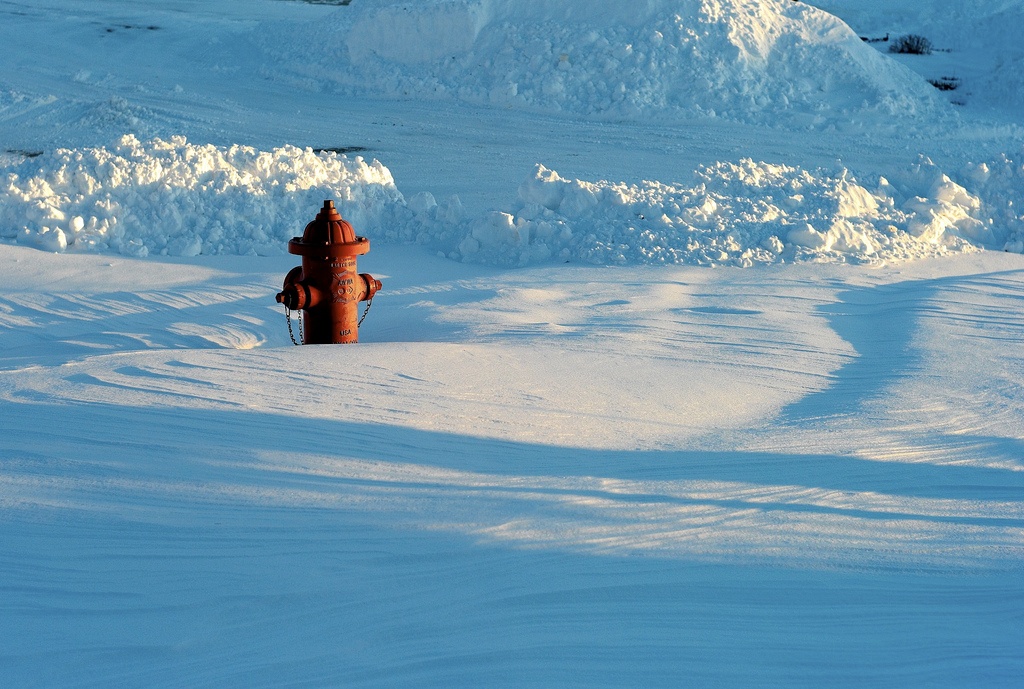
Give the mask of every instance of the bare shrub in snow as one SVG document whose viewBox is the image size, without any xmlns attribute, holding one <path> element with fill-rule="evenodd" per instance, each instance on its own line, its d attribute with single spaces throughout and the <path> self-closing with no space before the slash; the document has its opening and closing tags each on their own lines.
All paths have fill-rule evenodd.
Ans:
<svg viewBox="0 0 1024 689">
<path fill-rule="evenodd" d="M 958 77 L 944 76 L 937 79 L 928 79 L 927 81 L 936 88 L 941 91 L 949 91 L 956 90 L 960 84 L 960 80 Z"/>
<path fill-rule="evenodd" d="M 907 54 L 928 55 L 932 53 L 932 44 L 930 40 L 923 36 L 915 34 L 909 34 L 898 37 L 891 42 L 889 48 L 889 52 Z"/>
</svg>

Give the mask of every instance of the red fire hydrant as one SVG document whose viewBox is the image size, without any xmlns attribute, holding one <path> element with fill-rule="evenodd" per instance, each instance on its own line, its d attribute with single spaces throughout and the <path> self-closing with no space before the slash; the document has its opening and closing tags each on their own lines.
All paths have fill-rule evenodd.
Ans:
<svg viewBox="0 0 1024 689">
<path fill-rule="evenodd" d="M 354 343 L 358 341 L 358 302 L 367 300 L 367 311 L 375 293 L 381 289 L 381 282 L 368 274 L 356 274 L 357 256 L 367 253 L 370 249 L 368 238 L 356 236 L 352 227 L 337 211 L 332 200 L 326 200 L 316 218 L 306 226 L 302 237 L 296 237 L 289 241 L 288 252 L 302 257 L 302 265 L 291 270 L 285 277 L 282 291 L 276 295 L 276 301 L 286 306 L 286 315 L 292 310 L 300 311 L 302 326 L 302 344 Z"/>
</svg>

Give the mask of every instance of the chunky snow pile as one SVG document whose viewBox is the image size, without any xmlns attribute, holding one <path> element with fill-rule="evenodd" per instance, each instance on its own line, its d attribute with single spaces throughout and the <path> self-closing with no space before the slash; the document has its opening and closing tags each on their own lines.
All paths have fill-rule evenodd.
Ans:
<svg viewBox="0 0 1024 689">
<path fill-rule="evenodd" d="M 988 162 L 967 164 L 959 175 L 965 184 L 976 190 L 981 200 L 980 216 L 987 219 L 987 226 L 992 232 L 992 237 L 984 236 L 978 239 L 989 241 L 996 249 L 1002 243 L 1003 250 L 1015 253 L 1024 253 L 1024 152 L 1015 160 L 1004 154 Z"/>
<path fill-rule="evenodd" d="M 746 122 L 815 127 L 830 125 L 906 126 L 907 118 L 927 114 L 929 121 L 952 113 L 932 87 L 908 69 L 865 45 L 844 22 L 816 8 L 786 0 L 642 0 L 638 2 L 595 2 L 591 0 L 419 0 L 412 2 L 358 0 L 332 14 L 332 21 L 304 27 L 290 43 L 268 46 L 281 69 L 300 70 L 307 83 L 328 84 L 343 91 L 400 97 L 453 98 L 475 103 L 617 119 L 638 119 L 716 116 Z"/>
<path fill-rule="evenodd" d="M 513 265 L 553 259 L 604 264 L 650 263 L 747 266 L 784 261 L 900 261 L 956 251 L 967 251 L 998 241 L 988 221 L 982 219 L 982 201 L 924 160 L 901 176 L 902 191 L 881 176 L 865 187 L 847 169 L 815 170 L 744 160 L 737 164 L 721 162 L 699 169 L 691 185 L 648 182 L 638 185 L 565 179 L 540 165 L 520 187 L 518 200 L 508 212 L 494 212 L 471 223 L 451 257 L 469 261 Z"/>
<path fill-rule="evenodd" d="M 385 209 L 402 200 L 390 172 L 380 163 L 288 146 L 266 152 L 243 146 L 191 145 L 182 137 L 143 143 L 129 134 L 111 148 L 60 149 L 25 161 L 0 175 L 0 237 L 52 251 L 115 251 L 126 255 L 282 254 L 285 241 L 303 231 L 303 218 L 311 219 L 325 198 L 333 198 L 344 215 L 362 229 L 373 231 L 386 215 Z"/>
<path fill-rule="evenodd" d="M 498 265 L 523 265 L 551 260 L 604 264 L 678 264 L 747 266 L 784 261 L 898 261 L 984 247 L 1024 252 L 1024 224 L 1018 190 L 1024 187 L 1024 166 L 1004 155 L 987 163 L 969 164 L 952 178 L 926 158 L 886 179 L 878 176 L 860 182 L 848 169 L 810 169 L 750 160 L 714 163 L 698 169 L 689 183 L 644 182 L 638 185 L 565 179 L 540 165 L 520 186 L 517 200 L 507 209 L 467 218 L 457 196 L 438 203 L 427 191 L 406 199 L 396 187 L 390 171 L 379 162 L 289 146 L 266 152 L 243 146 L 192 145 L 182 138 L 144 142 L 127 135 L 110 148 L 61 149 L 12 166 L 0 180 L 0 238 L 52 251 L 118 252 L 126 255 L 279 254 L 328 197 L 335 200 L 343 216 L 372 241 L 418 242 L 457 260 Z"/>
</svg>

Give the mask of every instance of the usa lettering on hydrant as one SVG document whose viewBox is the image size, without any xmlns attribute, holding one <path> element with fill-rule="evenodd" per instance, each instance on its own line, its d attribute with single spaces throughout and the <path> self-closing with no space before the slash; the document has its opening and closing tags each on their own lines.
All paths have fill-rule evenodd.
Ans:
<svg viewBox="0 0 1024 689">
<path fill-rule="evenodd" d="M 313 221 L 306 226 L 302 236 L 293 238 L 288 244 L 289 253 L 302 256 L 302 265 L 291 270 L 285 277 L 282 291 L 276 295 L 277 302 L 285 305 L 287 315 L 292 311 L 300 311 L 302 326 L 302 344 L 354 343 L 358 341 L 358 303 L 367 301 L 367 311 L 373 297 L 381 287 L 381 283 L 370 274 L 357 274 L 357 256 L 368 253 L 370 246 L 367 238 L 356 236 L 351 225 L 341 217 L 332 200 L 325 200 L 324 205 Z"/>
</svg>

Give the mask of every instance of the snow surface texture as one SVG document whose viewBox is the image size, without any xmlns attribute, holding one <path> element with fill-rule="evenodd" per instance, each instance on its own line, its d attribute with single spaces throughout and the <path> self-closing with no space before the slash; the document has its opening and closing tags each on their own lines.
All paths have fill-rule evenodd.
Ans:
<svg viewBox="0 0 1024 689">
<path fill-rule="evenodd" d="M 129 134 L 111 149 L 63 149 L 27 160 L 7 171 L 0 203 L 0 234 L 23 244 L 54 251 L 114 251 L 125 255 L 278 254 L 326 198 L 335 198 L 343 215 L 366 236 L 391 242 L 414 241 L 431 246 L 453 259 L 498 265 L 522 265 L 553 260 L 603 264 L 679 264 L 747 266 L 784 261 L 880 262 L 905 260 L 984 247 L 1021 252 L 1024 221 L 1013 201 L 1024 177 L 1024 165 L 1007 157 L 965 167 L 959 176 L 963 187 L 925 158 L 892 181 L 879 177 L 864 186 L 846 168 L 812 170 L 748 160 L 701 167 L 690 184 L 647 182 L 641 185 L 564 179 L 540 165 L 522 184 L 512 208 L 466 219 L 457 198 L 438 203 L 427 191 L 405 199 L 382 163 L 290 146 L 264 152 L 241 146 L 192 145 L 180 137 L 143 143 Z"/>
<path fill-rule="evenodd" d="M 386 289 L 353 347 L 291 347 L 272 293 L 294 257 L 146 259 L 60 254 L 0 245 L 0 570 L 0 682 L 3 686 L 496 687 L 618 689 L 622 687 L 974 687 L 1015 687 L 1022 672 L 1024 477 L 1021 406 L 1024 259 L 992 251 L 871 270 L 824 264 L 787 265 L 765 270 L 709 270 L 691 266 L 482 268 L 426 256 L 420 247 L 391 245 L 364 256 L 366 268 L 384 277 Z"/>
<path fill-rule="evenodd" d="M 881 57 L 838 18 L 808 5 L 787 0 L 647 0 L 625 3 L 536 0 L 424 0 L 413 2 L 357 0 L 324 22 L 300 27 L 303 38 L 267 47 L 289 69 L 297 69 L 305 79 L 353 93 L 424 98 L 453 98 L 472 103 L 626 120 L 719 117 L 738 121 L 805 128 L 843 127 L 906 128 L 912 120 L 953 118 L 948 104 L 922 79 L 897 62 Z"/>
<path fill-rule="evenodd" d="M 311 43 L 342 24 L 344 8 L 274 0 L 37 0 L 0 3 L 0 173 L 11 186 L 0 261 L 0 687 L 588 688 L 1019 688 L 1024 649 L 1024 254 L 980 251 L 886 265 L 837 265 L 877 258 L 890 221 L 905 245 L 931 252 L 1020 237 L 1020 127 L 985 122 L 968 100 L 961 129 L 924 115 L 915 131 L 856 107 L 841 127 L 847 94 L 808 74 L 824 102 L 821 128 L 806 127 L 806 105 L 755 112 L 769 127 L 713 118 L 664 124 L 676 111 L 653 108 L 629 122 L 532 112 L 519 100 L 477 108 L 450 91 L 437 100 L 368 97 L 359 73 L 351 89 L 319 77 L 301 89 L 294 76 L 347 64 Z M 292 347 L 276 293 L 295 256 L 159 256 L 164 251 L 279 252 L 323 201 L 275 213 L 307 194 L 351 194 L 347 213 L 375 244 L 359 265 L 385 282 L 354 347 Z M 728 271 L 685 265 L 594 266 L 559 262 L 561 249 L 583 252 L 593 222 L 613 237 L 651 220 L 650 205 L 676 223 L 658 228 L 658 247 L 685 247 L 673 233 L 712 237 L 720 219 L 734 223 L 737 244 L 761 233 L 792 243 L 779 254 L 824 260 Z M 652 3 L 601 9 L 561 0 L 576 17 L 549 16 L 555 35 L 588 19 L 600 35 L 639 30 Z M 546 238 L 551 263 L 509 270 L 444 258 L 470 237 L 481 244 L 470 260 L 515 263 L 543 237 L 542 222 L 573 234 Z M 920 19 L 970 18 L 991 6 L 957 0 L 921 0 Z M 358 149 L 385 162 L 395 182 L 374 164 L 316 154 L 315 148 Z M 596 258 L 648 260 L 624 241 Z M 45 226 L 64 252 L 30 249 Z M 86 193 L 67 180 L 103 179 L 109 190 Z M 181 235 L 159 236 L 174 211 L 181 214 Z M 98 168 L 101 158 L 120 170 L 118 187 Z M 836 222 L 857 230 L 828 238 Z M 881 0 L 843 0 L 854 10 Z"/>
<path fill-rule="evenodd" d="M 892 2 L 888 0 L 809 0 L 811 4 L 842 18 L 865 38 L 876 39 L 912 34 L 923 35 L 932 42 L 936 50 L 930 57 L 906 56 L 897 59 L 929 79 L 955 78 L 960 85 L 950 96 L 961 105 L 978 105 L 1011 113 L 1015 119 L 1024 109 L 1024 46 L 1019 37 L 1024 22 L 1024 5 L 1017 0 L 995 0 L 984 3 L 942 0 L 920 0 L 916 2 Z M 888 42 L 878 40 L 874 45 L 881 50 L 888 51 Z"/>
</svg>

